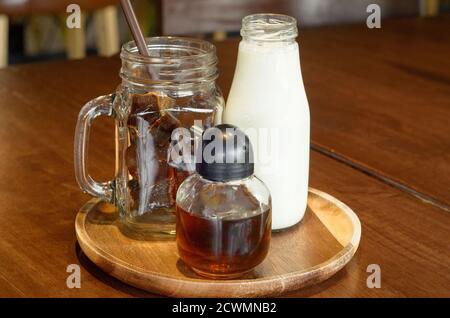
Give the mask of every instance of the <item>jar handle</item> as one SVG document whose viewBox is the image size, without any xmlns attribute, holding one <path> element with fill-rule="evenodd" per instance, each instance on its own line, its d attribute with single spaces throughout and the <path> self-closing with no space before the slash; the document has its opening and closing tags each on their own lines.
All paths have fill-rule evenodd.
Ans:
<svg viewBox="0 0 450 318">
<path fill-rule="evenodd" d="M 99 198 L 106 202 L 113 203 L 113 194 L 114 190 L 112 181 L 104 182 L 99 183 L 93 180 L 86 170 L 86 165 L 88 154 L 87 147 L 88 149 L 90 130 L 93 120 L 99 116 L 108 116 L 113 117 L 113 103 L 115 94 L 108 95 L 99 97 L 87 103 L 81 110 L 79 114 L 75 132 L 74 151 L 74 162 L 76 179 L 81 189 L 91 195 Z"/>
</svg>

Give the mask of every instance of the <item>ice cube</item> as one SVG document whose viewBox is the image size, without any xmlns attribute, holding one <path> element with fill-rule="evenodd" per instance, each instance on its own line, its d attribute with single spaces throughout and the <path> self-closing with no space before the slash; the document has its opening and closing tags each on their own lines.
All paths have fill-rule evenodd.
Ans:
<svg viewBox="0 0 450 318">
<path fill-rule="evenodd" d="M 138 172 L 137 161 L 136 146 L 133 144 L 127 148 L 126 153 L 126 164 L 128 168 L 129 173 L 133 178 L 134 179 L 138 179 Z"/>
<path fill-rule="evenodd" d="M 133 201 L 132 204 L 136 210 L 139 203 L 139 194 L 140 190 L 139 187 L 139 183 L 137 180 L 133 179 L 132 179 L 128 181 L 128 186 L 130 193 L 131 197 Z"/>
<path fill-rule="evenodd" d="M 158 173 L 154 185 L 152 186 L 151 201 L 158 204 L 160 206 L 167 207 L 171 207 L 174 203 L 174 199 L 172 195 L 175 184 L 174 176 L 173 172 L 169 167 L 166 160 L 158 160 Z"/>
<path fill-rule="evenodd" d="M 138 113 L 142 112 L 146 110 L 155 111 L 159 111 L 158 100 L 158 96 L 156 93 L 150 92 L 152 93 L 140 94 L 133 94 L 132 97 L 132 108 L 131 113 Z"/>
<path fill-rule="evenodd" d="M 168 148 L 170 141 L 171 135 L 173 130 L 181 126 L 180 121 L 172 114 L 168 111 L 164 111 L 159 119 L 155 121 L 151 127 L 151 133 L 153 136 L 155 143 L 158 147 L 163 147 Z"/>
<path fill-rule="evenodd" d="M 147 121 L 151 124 L 159 118 L 160 113 L 159 109 L 157 96 L 153 93 L 146 94 L 134 94 L 132 97 L 132 102 L 130 114 L 128 120 L 128 126 L 137 126 L 137 121 L 136 123 L 138 117 L 142 118 Z"/>
</svg>

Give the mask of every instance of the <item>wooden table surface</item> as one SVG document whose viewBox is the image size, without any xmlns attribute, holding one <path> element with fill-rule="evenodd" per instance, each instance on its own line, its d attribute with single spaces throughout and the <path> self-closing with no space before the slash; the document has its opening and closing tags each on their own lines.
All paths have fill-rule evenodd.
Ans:
<svg viewBox="0 0 450 318">
<path fill-rule="evenodd" d="M 302 32 L 299 39 L 304 80 L 310 104 L 312 120 L 311 186 L 332 194 L 354 209 L 362 222 L 362 240 L 356 256 L 345 269 L 326 282 L 287 296 L 341 297 L 377 297 L 450 296 L 450 32 L 450 15 L 436 18 L 395 20 L 383 23 L 381 30 L 369 30 L 363 25 L 321 28 Z M 80 191 L 74 179 L 73 162 L 73 135 L 78 112 L 83 103 L 97 96 L 112 92 L 119 82 L 118 73 L 121 61 L 117 58 L 92 58 L 70 62 L 66 61 L 9 67 L 0 72 L 0 296 L 27 297 L 101 297 L 154 296 L 122 283 L 104 274 L 84 256 L 77 246 L 74 230 L 74 221 L 78 208 L 90 198 Z M 108 118 L 97 122 L 92 133 L 89 169 L 95 178 L 106 180 L 113 175 L 114 146 L 112 125 Z M 219 82 L 226 96 L 233 76 L 238 38 L 217 44 L 221 74 Z M 66 284 L 68 264 L 82 264 L 81 289 L 67 289 Z M 381 289 L 369 289 L 366 285 L 368 264 L 379 264 L 381 269 Z"/>
</svg>

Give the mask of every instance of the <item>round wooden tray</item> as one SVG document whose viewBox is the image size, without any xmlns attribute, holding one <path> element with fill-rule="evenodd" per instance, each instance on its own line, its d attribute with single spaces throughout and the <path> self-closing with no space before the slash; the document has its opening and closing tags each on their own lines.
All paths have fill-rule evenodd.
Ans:
<svg viewBox="0 0 450 318">
<path fill-rule="evenodd" d="M 138 241 L 124 236 L 117 227 L 117 214 L 112 206 L 93 199 L 83 206 L 77 215 L 75 227 L 79 244 L 86 255 L 104 271 L 129 284 L 151 292 L 174 297 L 252 297 L 275 296 L 326 280 L 345 266 L 356 252 L 361 237 L 361 226 L 358 218 L 350 208 L 330 195 L 314 189 L 309 189 L 308 209 L 301 223 L 290 229 L 273 234 L 269 253 L 264 262 L 248 275 L 236 280 L 210 280 L 199 277 L 186 266 L 179 258 L 175 241 Z"/>
</svg>

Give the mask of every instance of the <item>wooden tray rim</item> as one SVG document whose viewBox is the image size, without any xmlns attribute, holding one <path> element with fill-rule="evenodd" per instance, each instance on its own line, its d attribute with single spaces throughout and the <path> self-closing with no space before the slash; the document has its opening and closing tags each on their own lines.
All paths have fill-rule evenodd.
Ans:
<svg viewBox="0 0 450 318">
<path fill-rule="evenodd" d="M 110 263 L 131 275 L 129 279 L 124 279 L 123 276 L 118 274 L 119 270 L 108 271 L 108 273 L 123 281 L 132 285 L 149 291 L 148 284 L 140 283 L 140 280 L 145 279 L 149 282 L 155 281 L 155 275 L 159 281 L 156 287 L 150 291 L 170 296 L 162 287 L 167 283 L 174 283 L 182 281 L 184 283 L 189 284 L 189 288 L 204 288 L 206 283 L 217 288 L 229 288 L 235 286 L 242 290 L 242 286 L 249 285 L 253 288 L 259 288 L 259 290 L 266 290 L 269 295 L 277 295 L 287 291 L 296 290 L 295 286 L 301 285 L 305 287 L 317 282 L 324 281 L 342 269 L 351 259 L 357 250 L 361 236 L 361 225 L 359 219 L 352 209 L 345 204 L 329 194 L 313 188 L 309 188 L 309 192 L 315 194 L 332 203 L 345 213 L 353 225 L 353 234 L 348 244 L 338 253 L 326 261 L 309 268 L 276 276 L 255 278 L 256 279 L 212 280 L 185 277 L 181 278 L 175 278 L 169 275 L 155 271 L 147 270 L 142 270 L 131 263 L 128 263 L 106 252 L 94 244 L 88 244 L 85 242 L 92 242 L 85 229 L 84 222 L 86 213 L 93 206 L 100 202 L 100 199 L 94 198 L 88 201 L 80 210 L 76 217 L 75 226 L 77 239 L 83 252 L 95 263 L 103 269 L 101 265 L 105 260 Z M 316 281 L 316 274 L 320 271 L 321 279 Z M 277 283 L 280 288 L 276 289 L 271 283 Z M 243 291 L 244 296 L 250 293 Z M 269 290 L 267 290 L 268 286 L 273 287 Z M 137 280 L 133 279 L 135 276 Z"/>
</svg>

